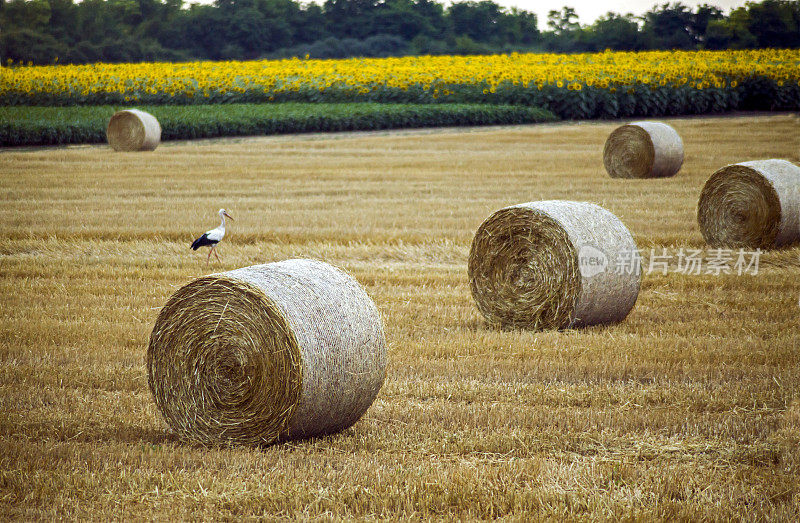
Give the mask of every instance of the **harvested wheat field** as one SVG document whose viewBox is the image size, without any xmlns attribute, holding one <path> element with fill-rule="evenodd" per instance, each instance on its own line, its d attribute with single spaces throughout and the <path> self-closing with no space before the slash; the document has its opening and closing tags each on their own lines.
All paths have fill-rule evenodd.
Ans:
<svg viewBox="0 0 800 523">
<path fill-rule="evenodd" d="M 104 519 L 266 516 L 292 518 L 321 517 L 488 518 L 497 516 L 571 518 L 797 519 L 800 515 L 800 246 L 762 253 L 757 274 L 684 274 L 678 265 L 678 250 L 702 249 L 703 258 L 716 255 L 704 243 L 696 221 L 698 196 L 708 176 L 727 164 L 776 157 L 800 163 L 800 119 L 795 114 L 666 120 L 683 138 L 686 160 L 676 177 L 650 180 L 614 180 L 604 171 L 602 153 L 606 136 L 625 121 L 329 136 L 322 135 L 162 144 L 149 153 L 115 153 L 107 146 L 0 152 L 0 519 L 61 516 Z M 387 378 L 375 402 L 354 426 L 336 435 L 263 447 L 206 448 L 179 443 L 160 418 L 148 387 L 145 354 L 156 316 L 173 291 L 204 274 L 290 258 L 318 258 L 346 269 L 365 287 L 384 317 L 388 354 Z M 470 295 L 466 263 L 475 230 L 494 211 L 512 204 L 553 199 L 592 201 L 611 211 L 628 226 L 643 256 L 642 286 L 635 307 L 621 324 L 557 332 L 500 330 L 488 327 Z M 190 252 L 190 241 L 217 223 L 217 208 L 225 207 L 236 217 L 219 249 L 224 262 L 205 267 L 205 252 Z M 652 251 L 675 255 L 648 272 Z"/>
</svg>

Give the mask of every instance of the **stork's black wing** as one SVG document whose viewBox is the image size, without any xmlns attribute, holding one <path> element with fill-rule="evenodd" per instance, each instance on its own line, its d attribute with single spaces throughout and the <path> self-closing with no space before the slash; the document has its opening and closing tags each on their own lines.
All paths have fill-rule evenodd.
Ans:
<svg viewBox="0 0 800 523">
<path fill-rule="evenodd" d="M 208 234 L 204 234 L 198 238 L 192 243 L 191 248 L 192 250 L 196 250 L 200 247 L 205 246 L 212 246 L 219 242 L 218 241 L 210 240 L 207 235 Z"/>
</svg>

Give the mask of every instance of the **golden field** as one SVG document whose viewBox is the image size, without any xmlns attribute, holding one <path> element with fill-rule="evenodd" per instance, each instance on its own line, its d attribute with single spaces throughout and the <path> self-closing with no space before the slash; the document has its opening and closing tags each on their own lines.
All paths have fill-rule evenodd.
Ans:
<svg viewBox="0 0 800 523">
<path fill-rule="evenodd" d="M 628 225 L 647 259 L 650 249 L 702 248 L 694 212 L 702 184 L 718 167 L 738 161 L 778 157 L 800 162 L 800 117 L 782 115 L 668 120 L 684 138 L 687 160 L 676 178 L 649 180 L 612 180 L 602 169 L 602 143 L 619 122 L 533 125 L 519 127 L 237 139 L 162 144 L 154 153 L 114 153 L 106 146 L 0 151 L 0 517 L 21 519 L 63 517 L 107 519 L 268 516 L 282 518 L 552 518 L 729 520 L 767 518 L 792 521 L 800 518 L 800 279 L 800 246 L 763 254 L 758 275 L 645 274 L 638 303 L 626 321 L 613 326 L 561 332 L 498 331 L 486 327 L 470 297 L 465 265 L 473 232 L 490 212 L 509 204 L 542 199 L 589 200 L 607 207 Z M 337 435 L 257 449 L 196 447 L 176 442 L 158 416 L 148 389 L 144 363 L 147 341 L 158 310 L 176 288 L 205 273 L 292 257 L 317 257 L 346 268 L 363 284 L 384 315 L 390 356 L 388 378 L 375 403 L 355 426 Z M 216 224 L 216 210 L 222 206 L 236 218 L 220 248 L 224 263 L 205 267 L 205 253 L 189 251 L 189 242 Z"/>
</svg>

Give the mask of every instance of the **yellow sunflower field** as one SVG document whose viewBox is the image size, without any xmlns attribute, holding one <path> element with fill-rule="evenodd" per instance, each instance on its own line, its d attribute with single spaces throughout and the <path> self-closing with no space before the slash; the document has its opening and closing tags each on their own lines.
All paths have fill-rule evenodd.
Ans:
<svg viewBox="0 0 800 523">
<path fill-rule="evenodd" d="M 517 54 L 482 56 L 431 56 L 373 59 L 317 60 L 298 59 L 227 62 L 100 64 L 76 66 L 14 66 L 1 68 L 0 105 L 197 104 L 283 101 L 322 102 L 474 103 L 535 105 L 548 109 L 563 118 L 583 118 L 706 113 L 738 109 L 795 109 L 800 107 L 800 50 L 754 50 L 746 51 L 701 51 L 608 52 L 589 54 Z"/>
</svg>

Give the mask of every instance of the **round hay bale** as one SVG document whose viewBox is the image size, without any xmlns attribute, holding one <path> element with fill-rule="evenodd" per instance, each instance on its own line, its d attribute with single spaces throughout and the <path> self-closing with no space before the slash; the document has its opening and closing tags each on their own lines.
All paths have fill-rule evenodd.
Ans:
<svg viewBox="0 0 800 523">
<path fill-rule="evenodd" d="M 161 127 L 156 118 L 150 114 L 136 109 L 117 111 L 110 119 L 107 129 L 107 138 L 110 145 L 115 151 L 153 151 L 159 145 L 161 136 Z"/>
<path fill-rule="evenodd" d="M 603 161 L 606 170 L 613 178 L 648 178 L 669 177 L 675 175 L 681 167 L 684 159 L 683 143 L 677 132 L 670 126 L 663 122 L 635 122 L 619 127 L 610 134 L 604 146 Z"/>
<path fill-rule="evenodd" d="M 181 439 L 208 444 L 268 445 L 277 441 L 331 433 L 345 429 L 357 421 L 372 403 L 385 379 L 386 347 L 381 317 L 374 303 L 354 279 L 333 266 L 314 260 L 291 260 L 248 267 L 198 278 L 175 292 L 160 312 L 151 335 L 147 355 L 148 382 L 157 406 L 167 423 Z"/>
<path fill-rule="evenodd" d="M 709 178 L 703 188 L 699 199 L 697 215 L 700 229 L 705 240 L 711 247 L 744 248 L 770 248 L 788 244 L 800 240 L 800 167 L 784 160 L 771 159 L 738 163 L 721 168 Z"/>
<path fill-rule="evenodd" d="M 480 311 L 490 324 L 506 328 L 557 329 L 618 322 L 624 319 L 635 304 L 640 286 L 640 258 L 635 242 L 625 225 L 613 214 L 597 205 L 583 202 L 561 201 L 541 201 L 510 206 L 495 212 L 480 226 L 474 238 L 469 257 L 468 272 L 472 294 Z"/>
</svg>

